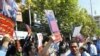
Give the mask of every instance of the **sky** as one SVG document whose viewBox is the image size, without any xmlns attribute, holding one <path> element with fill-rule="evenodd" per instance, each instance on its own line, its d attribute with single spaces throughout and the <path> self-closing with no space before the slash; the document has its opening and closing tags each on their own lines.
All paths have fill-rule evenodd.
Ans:
<svg viewBox="0 0 100 56">
<path fill-rule="evenodd" d="M 79 0 L 79 2 L 78 3 L 81 8 L 86 8 L 86 9 L 90 15 L 91 13 L 91 5 L 89 5 L 92 4 L 92 8 L 93 16 L 98 15 L 100 15 L 100 0 L 91 0 L 91 3 L 90 2 L 90 0 Z"/>
</svg>

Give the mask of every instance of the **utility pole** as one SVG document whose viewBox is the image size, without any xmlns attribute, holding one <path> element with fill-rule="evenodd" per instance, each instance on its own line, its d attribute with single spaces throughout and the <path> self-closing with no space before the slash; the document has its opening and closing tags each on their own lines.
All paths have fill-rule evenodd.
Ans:
<svg viewBox="0 0 100 56">
<path fill-rule="evenodd" d="M 92 0 L 90 0 L 90 4 L 91 12 L 92 17 L 93 17 L 93 13 L 92 4 Z"/>
<path fill-rule="evenodd" d="M 31 17 L 31 13 L 30 4 L 29 7 L 29 22 L 31 27 L 31 21 L 32 23 Z"/>
</svg>

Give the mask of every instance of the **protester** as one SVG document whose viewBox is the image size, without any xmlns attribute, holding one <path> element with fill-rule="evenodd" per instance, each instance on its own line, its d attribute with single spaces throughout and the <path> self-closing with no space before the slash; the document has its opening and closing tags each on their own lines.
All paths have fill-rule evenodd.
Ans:
<svg viewBox="0 0 100 56">
<path fill-rule="evenodd" d="M 34 38 L 32 38 L 29 46 L 29 56 L 38 56 L 38 49 L 35 44 L 34 42 Z"/>
<path fill-rule="evenodd" d="M 15 41 L 13 40 L 11 41 L 10 42 L 8 48 L 6 55 L 7 56 L 15 56 L 16 50 Z M 13 50 L 13 51 L 12 52 L 12 50 Z"/>
<path fill-rule="evenodd" d="M 32 37 L 28 36 L 27 36 L 25 40 L 25 42 L 23 48 L 23 56 L 29 56 L 30 44 L 30 38 Z"/>
<path fill-rule="evenodd" d="M 95 43 L 97 50 L 98 55 L 96 56 L 100 56 L 100 37 L 97 37 L 96 43 Z"/>
<path fill-rule="evenodd" d="M 67 42 L 65 41 L 61 42 L 60 43 L 59 47 L 59 51 L 58 55 L 61 56 L 66 56 L 66 51 L 68 50 L 68 46 L 69 47 Z"/>
<path fill-rule="evenodd" d="M 87 46 L 87 52 L 92 56 L 96 56 L 97 54 L 97 50 L 96 46 L 92 43 L 93 42 L 89 40 L 87 43 L 86 48 Z"/>
<path fill-rule="evenodd" d="M 16 52 L 15 56 L 22 56 L 22 48 L 20 44 L 20 41 L 18 40 L 16 40 Z"/>
<path fill-rule="evenodd" d="M 91 54 L 87 53 L 86 48 L 87 47 L 84 46 L 80 47 L 80 50 L 81 56 L 91 56 L 89 55 Z"/>
<path fill-rule="evenodd" d="M 79 47 L 77 41 L 73 40 L 71 40 L 70 44 L 69 42 L 70 53 L 67 55 L 65 56 L 81 56 L 81 55 L 79 51 Z"/>
<path fill-rule="evenodd" d="M 59 51 L 58 56 L 66 56 L 66 52 L 69 48 L 69 44 L 67 39 L 66 41 L 66 39 L 62 34 L 62 39 L 64 40 L 60 41 L 59 47 Z"/>
<path fill-rule="evenodd" d="M 49 51 L 48 52 L 49 48 L 53 42 L 52 38 L 50 36 L 50 38 L 46 45 L 44 46 L 42 52 L 38 55 L 43 56 L 49 56 L 50 52 Z"/>
<path fill-rule="evenodd" d="M 7 51 L 8 49 L 8 45 L 11 39 L 11 37 L 7 34 L 5 35 L 4 36 L 1 42 L 0 51 L 0 56 L 6 56 Z"/>
</svg>

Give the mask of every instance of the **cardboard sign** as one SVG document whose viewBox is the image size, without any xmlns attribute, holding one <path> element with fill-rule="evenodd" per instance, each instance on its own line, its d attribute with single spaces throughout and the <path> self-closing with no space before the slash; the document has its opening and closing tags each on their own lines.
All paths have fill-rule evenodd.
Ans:
<svg viewBox="0 0 100 56">
<path fill-rule="evenodd" d="M 73 34 L 73 37 L 75 37 L 79 35 L 80 35 L 80 33 L 82 26 L 77 26 L 79 27 L 75 27 Z"/>
<path fill-rule="evenodd" d="M 13 36 L 16 41 L 16 37 L 19 41 L 21 39 L 25 39 L 27 37 L 28 33 L 29 32 L 23 31 L 15 31 L 13 35 Z"/>
<path fill-rule="evenodd" d="M 53 35 L 52 39 L 57 42 L 62 40 L 62 38 L 60 34 L 60 31 L 57 24 L 57 20 L 55 18 L 54 14 L 52 10 L 45 10 L 45 13 L 47 17 L 49 25 L 51 32 Z"/>
<path fill-rule="evenodd" d="M 22 15 L 21 11 L 17 11 L 16 14 L 17 14 L 16 17 L 16 21 L 22 22 L 23 20 L 22 19 Z"/>
<path fill-rule="evenodd" d="M 38 47 L 41 47 L 42 45 L 43 36 L 42 33 L 37 33 L 38 41 Z"/>
</svg>

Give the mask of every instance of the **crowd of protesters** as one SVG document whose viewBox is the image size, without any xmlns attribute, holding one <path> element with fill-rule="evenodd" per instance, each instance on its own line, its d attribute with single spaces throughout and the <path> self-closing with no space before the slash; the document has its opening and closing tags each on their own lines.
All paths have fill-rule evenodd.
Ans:
<svg viewBox="0 0 100 56">
<path fill-rule="evenodd" d="M 5 34 L 1 42 L 0 43 L 0 56 L 100 56 L 100 37 L 96 37 L 98 38 L 96 40 L 92 40 L 88 38 L 85 39 L 85 37 L 81 42 L 76 38 L 75 37 L 73 38 L 69 41 L 67 41 L 64 37 L 62 41 L 58 42 L 54 42 L 51 37 L 53 36 L 47 37 L 45 37 L 42 42 L 43 45 L 40 47 L 38 47 L 37 37 L 33 36 L 35 37 L 29 35 L 26 37 L 27 38 L 19 41 L 20 40 L 12 40 L 9 35 L 6 34 L 6 36 Z"/>
<path fill-rule="evenodd" d="M 100 37 L 96 37 L 98 38 L 96 40 L 92 40 L 88 38 L 85 39 L 85 37 L 83 37 L 83 41 L 79 41 L 81 40 L 76 37 L 71 37 L 73 38 L 69 41 L 64 37 L 62 37 L 63 40 L 59 42 L 55 42 L 52 38 L 54 36 L 46 37 L 42 37 L 44 38 L 39 40 L 37 37 L 38 36 L 33 36 L 33 35 L 29 33 L 27 37 L 25 38 L 27 39 L 18 40 L 14 40 L 10 38 L 12 37 L 7 34 L 4 35 L 2 41 L 0 43 L 0 56 L 100 56 Z M 10 0 L 13 1 L 13 3 L 11 2 L 10 6 L 9 3 L 7 3 L 8 0 L 7 1 L 3 0 L 2 0 L 3 2 L 4 3 L 0 3 L 4 5 L 4 8 L 2 8 L 0 6 L 0 12 L 4 15 L 8 15 L 6 16 L 14 18 L 13 20 L 15 21 L 14 19 L 15 19 L 16 13 L 18 9 L 17 4 L 15 2 L 16 1 Z M 1 10 L 3 9 L 3 11 Z"/>
</svg>

